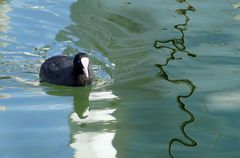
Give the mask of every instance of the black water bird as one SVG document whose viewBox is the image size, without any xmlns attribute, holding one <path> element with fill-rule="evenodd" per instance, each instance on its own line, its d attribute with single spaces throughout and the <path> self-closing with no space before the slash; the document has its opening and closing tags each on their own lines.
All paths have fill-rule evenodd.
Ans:
<svg viewBox="0 0 240 158">
<path fill-rule="evenodd" d="M 83 53 L 79 53 L 72 57 L 60 55 L 58 56 L 54 56 L 48 59 L 41 65 L 39 77 L 40 78 L 40 82 L 43 82 L 53 84 L 68 86 L 87 86 L 91 84 L 93 80 L 94 76 L 90 62 L 88 57 L 87 54 Z"/>
</svg>

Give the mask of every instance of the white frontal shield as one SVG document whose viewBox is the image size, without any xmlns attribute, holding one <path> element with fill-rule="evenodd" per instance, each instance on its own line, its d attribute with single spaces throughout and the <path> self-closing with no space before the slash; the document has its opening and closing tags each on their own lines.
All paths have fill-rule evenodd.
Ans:
<svg viewBox="0 0 240 158">
<path fill-rule="evenodd" d="M 88 79 L 89 77 L 88 67 L 89 65 L 89 59 L 87 57 L 83 57 L 82 59 L 81 57 L 81 61 L 83 66 L 83 70 L 87 77 Z"/>
</svg>

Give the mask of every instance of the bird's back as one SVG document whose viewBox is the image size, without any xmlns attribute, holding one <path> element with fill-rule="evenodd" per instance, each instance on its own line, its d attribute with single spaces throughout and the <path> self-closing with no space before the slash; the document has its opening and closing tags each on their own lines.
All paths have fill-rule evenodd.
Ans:
<svg viewBox="0 0 240 158">
<path fill-rule="evenodd" d="M 48 59 L 42 64 L 39 77 L 40 77 L 40 82 L 45 82 L 55 84 L 67 85 L 71 85 L 73 78 L 72 74 L 73 64 L 73 57 L 61 56 L 55 56 Z"/>
</svg>

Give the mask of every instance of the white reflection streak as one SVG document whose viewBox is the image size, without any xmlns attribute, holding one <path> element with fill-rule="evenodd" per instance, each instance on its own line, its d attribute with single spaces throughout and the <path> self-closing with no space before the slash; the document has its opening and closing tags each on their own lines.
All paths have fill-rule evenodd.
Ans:
<svg viewBox="0 0 240 158">
<path fill-rule="evenodd" d="M 113 132 L 108 132 L 104 131 L 98 132 L 83 132 L 79 131 L 78 133 L 73 136 L 73 138 L 74 142 L 70 144 L 70 148 L 71 147 L 76 150 L 75 151 L 74 158 L 112 158 L 116 157 L 116 150 L 112 145 L 112 141 L 114 137 L 115 133 Z M 103 109 L 101 110 L 92 110 L 87 118 L 82 120 L 78 117 L 76 113 L 73 113 L 70 117 L 72 121 L 78 124 L 84 123 L 99 122 L 103 122 L 114 121 L 117 119 L 111 115 L 117 109 Z M 90 94 L 90 100 L 94 101 L 99 100 L 111 100 L 120 98 L 118 97 L 111 92 L 113 91 L 110 91 L 106 92 L 94 92 Z"/>
<path fill-rule="evenodd" d="M 119 97 L 113 94 L 112 91 L 108 91 L 104 92 L 94 92 L 90 93 L 89 99 L 90 101 L 105 100 L 119 99 Z"/>
<path fill-rule="evenodd" d="M 73 136 L 73 137 L 75 140 L 75 142 L 69 145 L 76 150 L 74 156 L 74 158 L 114 158 L 116 154 L 116 151 L 112 145 L 112 141 L 114 137 L 115 133 L 104 133 L 90 132 L 86 132 L 84 133 L 80 133 Z"/>
<path fill-rule="evenodd" d="M 211 94 L 208 96 L 207 101 L 208 108 L 212 109 L 216 111 L 220 111 L 222 110 L 227 111 L 240 110 L 240 92 L 226 92 L 224 93 L 217 93 Z"/>
<path fill-rule="evenodd" d="M 34 86 L 39 86 L 40 82 L 39 84 L 39 81 L 29 81 L 23 78 L 15 76 L 14 79 L 19 82 L 29 85 Z"/>
<path fill-rule="evenodd" d="M 116 109 L 105 109 L 103 110 L 91 110 L 87 118 L 85 119 L 80 119 L 76 113 L 72 113 L 70 117 L 72 120 L 73 121 L 78 124 L 87 123 L 95 122 L 100 121 L 114 121 L 115 119 L 116 118 L 111 115 Z"/>
</svg>

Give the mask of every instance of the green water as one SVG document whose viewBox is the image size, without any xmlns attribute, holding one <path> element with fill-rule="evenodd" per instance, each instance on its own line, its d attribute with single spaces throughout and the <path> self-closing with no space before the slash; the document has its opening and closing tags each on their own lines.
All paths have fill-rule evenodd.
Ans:
<svg viewBox="0 0 240 158">
<path fill-rule="evenodd" d="M 238 158 L 240 154 L 239 118 L 240 108 L 240 44 L 240 3 L 236 0 L 201 0 L 143 0 L 139 1 L 111 0 L 83 0 L 73 1 L 61 0 L 57 1 L 49 0 L 36 1 L 30 0 L 0 0 L 0 158 L 133 158 L 164 158 L 168 157 L 185 158 L 210 158 L 214 157 L 225 158 Z M 38 76 L 40 65 L 45 59 L 54 55 L 75 55 L 79 50 L 89 53 L 97 79 L 92 89 L 64 87 L 45 84 L 39 85 Z"/>
</svg>

